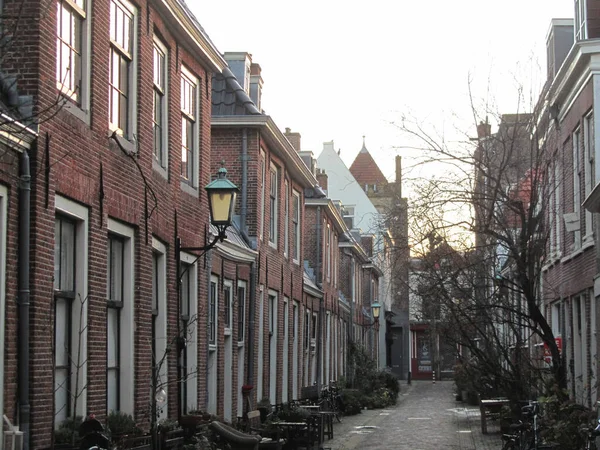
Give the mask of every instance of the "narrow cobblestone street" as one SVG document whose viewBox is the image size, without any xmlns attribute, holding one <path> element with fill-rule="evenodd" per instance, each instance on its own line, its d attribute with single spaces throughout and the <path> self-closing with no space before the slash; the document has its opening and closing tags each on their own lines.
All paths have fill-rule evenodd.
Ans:
<svg viewBox="0 0 600 450">
<path fill-rule="evenodd" d="M 355 416 L 344 417 L 343 422 L 334 426 L 334 439 L 324 442 L 324 448 L 333 450 L 366 449 L 379 449 L 434 450 L 441 449 L 464 450 L 495 450 L 501 448 L 501 441 L 497 425 L 492 423 L 486 435 L 481 434 L 480 415 L 478 407 L 455 401 L 452 381 L 436 382 L 415 381 L 409 386 L 403 383 L 399 401 L 395 407 L 383 410 L 369 410 Z"/>
</svg>

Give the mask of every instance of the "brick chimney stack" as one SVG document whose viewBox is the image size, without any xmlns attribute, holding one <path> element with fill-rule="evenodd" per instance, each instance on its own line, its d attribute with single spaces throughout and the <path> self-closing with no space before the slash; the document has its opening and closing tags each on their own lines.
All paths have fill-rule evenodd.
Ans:
<svg viewBox="0 0 600 450">
<path fill-rule="evenodd" d="M 301 152 L 301 137 L 300 133 L 291 131 L 291 128 L 286 128 L 284 134 L 288 140 L 292 145 L 297 152 Z"/>
<path fill-rule="evenodd" d="M 327 193 L 328 187 L 328 176 L 325 171 L 326 170 L 318 169 L 317 167 L 317 171 L 316 176 L 319 186 Z"/>
<path fill-rule="evenodd" d="M 256 106 L 258 110 L 262 112 L 262 105 L 261 107 L 262 96 L 263 80 L 261 74 L 262 70 L 260 65 L 256 63 L 251 63 L 250 70 L 250 91 L 249 93 L 250 97 Z"/>
<path fill-rule="evenodd" d="M 484 137 L 489 137 L 491 134 L 491 126 L 486 119 L 486 123 L 482 122 L 481 120 L 478 126 L 477 124 L 477 135 L 479 139 L 486 138 Z"/>
<path fill-rule="evenodd" d="M 402 165 L 401 156 L 397 155 L 395 159 L 395 182 L 398 187 L 399 192 L 399 197 L 402 197 Z"/>
</svg>

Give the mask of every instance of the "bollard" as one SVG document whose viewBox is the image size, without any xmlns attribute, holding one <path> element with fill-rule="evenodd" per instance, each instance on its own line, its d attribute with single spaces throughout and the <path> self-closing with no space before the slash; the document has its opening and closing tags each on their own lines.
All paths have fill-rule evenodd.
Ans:
<svg viewBox="0 0 600 450">
<path fill-rule="evenodd" d="M 432 379 L 432 383 L 434 384 L 436 383 L 435 370 L 433 370 L 432 373 L 433 377 Z"/>
</svg>

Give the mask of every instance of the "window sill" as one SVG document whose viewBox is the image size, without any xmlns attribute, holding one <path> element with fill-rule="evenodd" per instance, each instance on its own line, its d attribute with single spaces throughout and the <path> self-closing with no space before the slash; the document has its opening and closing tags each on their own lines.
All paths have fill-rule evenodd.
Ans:
<svg viewBox="0 0 600 450">
<path fill-rule="evenodd" d="M 277 248 L 277 244 L 271 241 L 268 242 L 268 243 L 270 247 L 276 250 Z"/>
<path fill-rule="evenodd" d="M 227 336 L 231 336 L 232 332 L 231 328 L 224 328 L 224 335 Z"/>
<path fill-rule="evenodd" d="M 158 161 L 154 157 L 153 159 L 153 170 L 159 174 L 161 176 L 167 181 L 168 181 L 168 167 L 162 167 Z"/>
<path fill-rule="evenodd" d="M 63 97 L 61 103 L 61 107 L 67 112 L 71 114 L 89 126 L 90 124 L 90 115 L 89 111 L 82 109 L 82 108 L 66 98 Z"/>
<path fill-rule="evenodd" d="M 108 133 L 108 139 L 114 139 L 122 151 L 127 154 L 127 156 L 137 155 L 137 147 L 136 143 L 131 141 L 117 132 L 121 130 L 119 130 L 111 126 L 110 125 Z"/>
<path fill-rule="evenodd" d="M 183 192 L 185 192 L 194 197 L 199 198 L 199 192 L 197 188 L 195 188 L 186 182 L 184 181 L 180 181 L 180 187 Z"/>
<path fill-rule="evenodd" d="M 217 345 L 215 344 L 209 344 L 209 352 L 216 352 L 217 348 Z"/>
</svg>

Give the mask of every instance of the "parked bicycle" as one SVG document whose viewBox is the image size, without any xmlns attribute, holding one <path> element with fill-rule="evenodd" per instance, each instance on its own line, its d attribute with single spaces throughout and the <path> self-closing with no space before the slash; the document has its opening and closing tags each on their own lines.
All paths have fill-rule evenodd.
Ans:
<svg viewBox="0 0 600 450">
<path fill-rule="evenodd" d="M 341 393 L 336 381 L 331 380 L 329 385 L 322 388 L 319 403 L 323 411 L 328 411 L 333 412 L 338 423 L 342 421 L 342 417 L 345 407 Z"/>
<path fill-rule="evenodd" d="M 535 401 L 529 401 L 528 405 L 522 407 L 521 412 L 522 419 L 516 423 L 510 425 L 511 433 L 503 434 L 502 439 L 504 443 L 501 450 L 539 450 L 552 448 L 553 447 L 541 444 L 538 418 L 539 410 L 539 404 Z"/>
<path fill-rule="evenodd" d="M 597 442 L 597 438 L 600 437 L 600 420 L 598 420 L 596 427 L 589 427 L 586 431 L 586 443 L 585 450 L 598 450 Z"/>
</svg>

